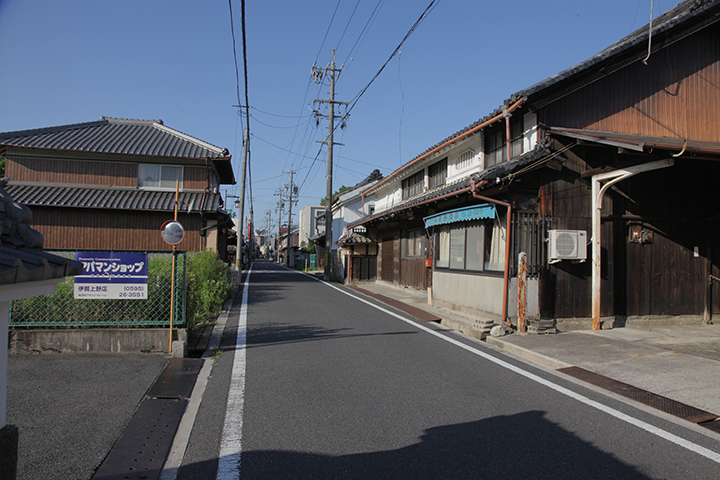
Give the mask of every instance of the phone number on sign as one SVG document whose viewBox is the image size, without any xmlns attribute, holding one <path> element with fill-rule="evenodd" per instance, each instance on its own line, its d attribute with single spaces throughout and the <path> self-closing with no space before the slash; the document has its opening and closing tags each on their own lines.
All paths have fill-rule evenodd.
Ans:
<svg viewBox="0 0 720 480">
<path fill-rule="evenodd" d="M 143 298 L 144 296 L 144 292 L 142 291 L 140 292 L 119 292 L 119 297 L 122 298 Z"/>
</svg>

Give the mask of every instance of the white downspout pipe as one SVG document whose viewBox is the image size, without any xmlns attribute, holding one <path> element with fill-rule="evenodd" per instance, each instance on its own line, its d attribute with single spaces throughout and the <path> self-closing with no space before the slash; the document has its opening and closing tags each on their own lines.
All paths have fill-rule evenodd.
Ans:
<svg viewBox="0 0 720 480">
<path fill-rule="evenodd" d="M 592 251 L 592 329 L 597 330 L 601 329 L 600 317 L 601 313 L 601 219 L 602 201 L 605 193 L 609 187 L 618 182 L 640 173 L 669 167 L 674 165 L 674 159 L 667 159 L 603 173 L 592 176 L 591 191 Z"/>
</svg>

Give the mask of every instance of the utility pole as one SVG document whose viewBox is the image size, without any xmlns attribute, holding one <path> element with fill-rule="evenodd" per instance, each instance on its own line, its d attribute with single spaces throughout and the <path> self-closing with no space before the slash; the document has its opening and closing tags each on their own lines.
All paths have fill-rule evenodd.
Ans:
<svg viewBox="0 0 720 480">
<path fill-rule="evenodd" d="M 293 202 L 298 200 L 293 200 L 293 194 L 297 195 L 297 186 L 294 186 L 293 182 L 294 172 L 291 167 L 291 172 L 282 172 L 290 174 L 290 181 L 289 190 L 287 185 L 285 186 L 289 196 L 288 223 L 288 237 L 286 261 L 286 266 L 290 267 L 290 255 L 291 247 L 290 242 L 292 227 L 292 210 Z"/>
<path fill-rule="evenodd" d="M 327 142 L 320 142 L 328 145 L 326 201 L 325 210 L 325 252 L 324 281 L 331 281 L 331 264 L 330 266 L 332 247 L 332 195 L 333 191 L 332 186 L 333 150 L 334 143 L 333 139 L 335 116 L 334 108 L 335 104 L 339 104 L 348 105 L 349 102 L 335 101 L 335 83 L 343 67 L 335 69 L 335 48 L 332 51 L 332 59 L 329 65 L 324 70 L 313 65 L 311 76 L 318 83 L 322 82 L 325 77 L 329 77 L 330 87 L 330 99 L 316 99 L 315 102 L 320 103 L 327 103 L 329 108 L 329 113 L 327 116 L 329 120 L 328 132 L 328 138 Z M 325 116 L 320 114 L 315 111 L 315 116 Z M 342 117 L 344 122 L 348 115 Z"/>
<path fill-rule="evenodd" d="M 279 257 L 280 243 L 282 222 L 283 200 L 283 196 L 282 189 L 279 189 L 275 195 L 281 197 L 277 203 L 279 213 L 278 214 L 278 233 L 276 241 L 275 250 L 276 257 L 275 259 L 276 263 L 279 263 Z"/>
<path fill-rule="evenodd" d="M 242 271 L 242 256 L 243 238 L 244 216 L 244 209 L 245 187 L 246 180 L 247 160 L 248 138 L 248 127 L 247 124 L 244 130 L 243 145 L 242 174 L 241 172 L 241 189 L 239 201 L 239 208 L 237 228 L 236 265 L 238 271 Z"/>
</svg>

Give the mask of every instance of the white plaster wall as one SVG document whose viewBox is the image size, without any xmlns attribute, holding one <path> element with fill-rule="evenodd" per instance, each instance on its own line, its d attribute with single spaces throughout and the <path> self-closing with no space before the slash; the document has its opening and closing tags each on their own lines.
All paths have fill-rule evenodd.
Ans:
<svg viewBox="0 0 720 480">
<path fill-rule="evenodd" d="M 432 291 L 433 301 L 442 303 L 449 307 L 466 312 L 480 311 L 496 315 L 502 315 L 503 285 L 504 281 L 502 277 L 463 274 L 440 271 L 433 271 Z"/>
<path fill-rule="evenodd" d="M 401 202 L 402 196 L 402 192 L 400 186 L 400 182 L 394 182 L 387 188 L 383 188 L 375 193 L 375 214 L 380 213 L 393 207 Z"/>
<path fill-rule="evenodd" d="M 446 183 L 449 184 L 462 179 L 480 170 L 482 165 L 483 147 L 483 140 L 482 135 L 478 135 L 471 140 L 454 149 L 448 157 L 448 173 Z M 474 156 L 469 166 L 461 169 L 457 168 L 456 163 L 460 155 L 469 149 L 474 150 Z"/>
</svg>

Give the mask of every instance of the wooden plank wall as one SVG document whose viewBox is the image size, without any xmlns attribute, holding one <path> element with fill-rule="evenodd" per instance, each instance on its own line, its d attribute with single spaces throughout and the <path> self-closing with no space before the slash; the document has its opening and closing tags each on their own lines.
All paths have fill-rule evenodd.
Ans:
<svg viewBox="0 0 720 480">
<path fill-rule="evenodd" d="M 401 267 L 400 277 L 402 280 L 401 285 L 423 290 L 427 288 L 427 276 L 424 258 L 412 257 L 402 258 L 400 263 Z"/>
<path fill-rule="evenodd" d="M 9 157 L 6 164 L 6 176 L 18 182 L 52 183 L 57 184 L 82 185 L 93 185 L 123 187 L 137 187 L 138 163 L 122 162 L 80 160 L 32 157 Z M 201 190 L 205 188 L 207 180 L 206 166 L 183 165 L 183 188 L 190 190 Z"/>
<path fill-rule="evenodd" d="M 91 250 L 172 250 L 172 247 L 161 239 L 160 226 L 167 220 L 172 219 L 171 214 L 163 213 L 130 211 L 103 211 L 99 215 L 97 210 L 47 208 L 33 207 L 33 228 L 41 232 L 45 238 L 44 248 L 53 248 Z M 185 228 L 187 234 L 177 249 L 189 251 L 201 251 L 204 245 L 199 234 L 201 224 L 199 215 L 184 215 L 180 214 L 178 218 Z"/>
<path fill-rule="evenodd" d="M 720 207 L 717 201 L 720 196 L 720 186 L 715 179 L 720 178 L 720 163 L 689 158 L 677 160 L 675 167 L 639 174 L 616 184 L 604 197 L 602 215 L 601 316 L 702 315 L 705 307 L 708 273 L 720 271 Z M 563 261 L 546 267 L 541 273 L 541 314 L 548 317 L 563 318 L 589 317 L 591 305 L 591 246 L 588 247 L 588 262 L 577 264 Z M 552 216 L 552 228 L 591 230 L 589 183 L 569 173 L 541 186 L 539 193 L 541 214 Z M 629 225 L 637 225 L 654 236 L 652 243 L 640 244 L 629 241 Z M 712 310 L 719 312 L 720 287 L 713 286 Z M 568 165 L 578 169 L 571 158 Z"/>
<path fill-rule="evenodd" d="M 646 65 L 636 62 L 565 97 L 539 110 L 538 120 L 546 125 L 578 128 L 677 138 L 690 138 L 698 140 L 720 141 L 720 130 L 716 121 L 720 116 L 720 96 L 717 89 L 720 81 L 720 26 L 714 25 L 653 54 Z"/>
</svg>

